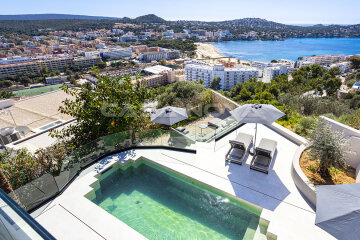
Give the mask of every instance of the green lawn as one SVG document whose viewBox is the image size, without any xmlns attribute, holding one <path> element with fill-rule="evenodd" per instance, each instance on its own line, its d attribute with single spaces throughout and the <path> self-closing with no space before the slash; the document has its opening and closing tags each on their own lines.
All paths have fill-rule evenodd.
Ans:
<svg viewBox="0 0 360 240">
<path fill-rule="evenodd" d="M 42 87 L 37 88 L 27 89 L 16 91 L 13 92 L 15 96 L 16 97 L 33 96 L 39 95 L 45 93 L 53 91 L 60 89 L 60 88 L 62 84 L 56 84 L 58 85 L 53 85 Z"/>
</svg>

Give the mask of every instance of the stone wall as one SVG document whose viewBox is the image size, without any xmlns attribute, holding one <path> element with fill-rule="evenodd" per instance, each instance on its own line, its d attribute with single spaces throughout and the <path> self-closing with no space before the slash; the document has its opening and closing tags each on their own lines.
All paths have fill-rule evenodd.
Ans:
<svg viewBox="0 0 360 240">
<path fill-rule="evenodd" d="M 211 90 L 212 93 L 211 96 L 212 103 L 218 112 L 222 114 L 224 113 L 226 109 L 231 110 L 232 110 L 240 106 L 240 105 L 228 98 L 215 91 Z"/>
</svg>

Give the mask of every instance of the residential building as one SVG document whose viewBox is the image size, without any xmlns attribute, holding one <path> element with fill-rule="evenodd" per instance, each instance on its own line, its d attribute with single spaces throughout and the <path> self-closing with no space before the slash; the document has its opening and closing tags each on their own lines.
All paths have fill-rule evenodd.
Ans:
<svg viewBox="0 0 360 240">
<path fill-rule="evenodd" d="M 131 49 L 129 48 L 110 48 L 112 49 L 108 49 L 102 52 L 102 57 L 111 58 L 121 58 L 132 57 L 133 54 Z"/>
<path fill-rule="evenodd" d="M 67 76 L 55 76 L 53 77 L 49 77 L 45 78 L 46 84 L 50 84 L 51 85 L 56 84 L 60 84 L 64 83 L 67 79 Z"/>
<path fill-rule="evenodd" d="M 73 65 L 78 68 L 88 68 L 92 67 L 96 64 L 101 61 L 100 57 L 94 56 L 92 57 L 84 57 L 74 58 L 72 61 Z"/>
<path fill-rule="evenodd" d="M 342 54 L 340 55 L 328 55 L 318 56 L 304 57 L 302 60 L 302 61 L 307 62 L 312 62 L 312 64 L 325 65 L 330 65 L 337 62 L 342 61 L 343 61 L 347 58 Z"/>
<path fill-rule="evenodd" d="M 287 70 L 289 69 L 285 66 L 278 66 L 276 67 L 266 67 L 263 72 L 263 77 L 262 81 L 266 83 L 272 82 L 271 81 L 271 80 L 278 76 L 283 74 L 287 74 Z"/>
<path fill-rule="evenodd" d="M 51 71 L 56 71 L 54 70 L 62 71 L 67 70 L 65 69 L 74 66 L 80 68 L 87 68 L 91 67 L 98 62 L 102 60 L 98 56 L 88 57 L 80 57 L 76 58 L 65 56 L 61 57 L 55 57 L 39 58 L 32 60 L 34 61 L 9 64 L 0 65 L 0 78 L 3 78 L 7 76 L 15 76 L 21 73 L 38 73 L 42 68 L 46 68 Z"/>
<path fill-rule="evenodd" d="M 162 33 L 162 35 L 163 37 L 161 38 L 166 39 L 174 39 L 174 31 L 172 30 L 168 30 Z"/>
<path fill-rule="evenodd" d="M 33 59 L 29 57 L 15 56 L 13 57 L 5 58 L 1 58 L 0 60 L 0 64 L 5 65 L 3 64 L 8 64 L 19 63 L 32 61 Z"/>
<path fill-rule="evenodd" d="M 162 59 L 175 59 L 180 57 L 180 52 L 177 50 L 173 50 L 161 49 L 161 51 L 145 52 L 141 52 L 138 54 L 138 58 L 140 61 L 149 62 L 154 61 L 158 61 Z"/>
<path fill-rule="evenodd" d="M 203 80 L 206 87 L 210 87 L 211 83 L 215 77 L 219 77 L 221 80 L 220 84 L 223 90 L 230 90 L 234 86 L 239 83 L 243 83 L 247 81 L 252 78 L 257 79 L 260 71 L 254 68 L 250 67 L 237 66 L 233 68 L 226 68 L 220 64 L 215 65 L 199 64 L 194 63 L 185 65 L 185 81 L 198 81 Z"/>
<path fill-rule="evenodd" d="M 332 64 L 329 66 L 324 67 L 325 69 L 329 69 L 333 68 L 338 67 L 341 73 L 345 73 L 350 71 L 351 66 L 351 62 L 345 61 L 347 62 L 341 62 Z"/>
<path fill-rule="evenodd" d="M 252 67 L 262 70 L 264 70 L 268 65 L 269 64 L 264 62 L 258 61 L 253 61 L 250 63 Z"/>
</svg>

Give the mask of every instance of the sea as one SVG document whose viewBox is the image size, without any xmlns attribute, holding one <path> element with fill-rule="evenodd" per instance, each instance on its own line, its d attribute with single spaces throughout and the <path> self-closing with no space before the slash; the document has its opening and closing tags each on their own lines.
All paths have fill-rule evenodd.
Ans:
<svg viewBox="0 0 360 240">
<path fill-rule="evenodd" d="M 247 61 L 259 61 L 268 62 L 272 60 L 287 59 L 296 61 L 300 57 L 319 55 L 338 55 L 336 54 L 353 55 L 360 54 L 360 38 L 295 38 L 291 39 L 287 39 L 283 41 L 234 41 L 216 42 L 212 43 L 221 53 L 227 56 L 236 58 Z"/>
</svg>

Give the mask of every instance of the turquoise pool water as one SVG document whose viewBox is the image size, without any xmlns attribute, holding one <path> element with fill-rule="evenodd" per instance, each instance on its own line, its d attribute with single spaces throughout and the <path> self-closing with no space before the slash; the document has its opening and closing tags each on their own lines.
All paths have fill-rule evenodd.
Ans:
<svg viewBox="0 0 360 240">
<path fill-rule="evenodd" d="M 125 223 L 129 226 L 149 239 L 254 239 L 255 233 L 259 226 L 261 209 L 234 198 L 230 198 L 197 182 L 192 181 L 182 176 L 148 161 L 143 161 L 137 166 L 115 167 L 99 177 L 99 181 L 94 187 L 95 193 L 87 197 L 105 210 Z"/>
</svg>

